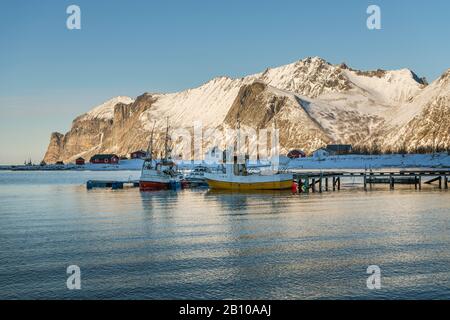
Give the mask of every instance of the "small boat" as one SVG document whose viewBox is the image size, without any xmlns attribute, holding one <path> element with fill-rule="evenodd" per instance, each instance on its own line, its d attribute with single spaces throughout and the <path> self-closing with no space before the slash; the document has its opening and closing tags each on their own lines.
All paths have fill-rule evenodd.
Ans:
<svg viewBox="0 0 450 320">
<path fill-rule="evenodd" d="M 210 171 L 208 167 L 202 166 L 196 166 L 189 174 L 185 175 L 183 179 L 182 180 L 182 185 L 184 188 L 195 187 L 199 187 L 208 186 L 204 174 Z"/>
<path fill-rule="evenodd" d="M 160 161 L 155 162 L 146 160 L 144 163 L 139 184 L 140 190 L 142 191 L 165 190 L 172 189 L 180 184 L 180 180 L 176 171 L 176 164 L 172 161 L 164 159 Z"/>
<path fill-rule="evenodd" d="M 141 191 L 167 190 L 176 188 L 181 185 L 179 176 L 177 172 L 176 164 L 169 158 L 169 150 L 168 143 L 169 137 L 168 133 L 169 127 L 167 124 L 165 144 L 165 157 L 160 161 L 153 161 L 153 142 L 154 124 L 152 131 L 148 152 L 148 156 L 145 160 L 143 164 L 139 185 Z"/>
</svg>

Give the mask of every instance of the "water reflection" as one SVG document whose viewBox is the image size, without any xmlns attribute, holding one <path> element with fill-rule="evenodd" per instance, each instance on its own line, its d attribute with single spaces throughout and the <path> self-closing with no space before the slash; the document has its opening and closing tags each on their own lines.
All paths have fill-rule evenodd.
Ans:
<svg viewBox="0 0 450 320">
<path fill-rule="evenodd" d="M 426 191 L 418 192 L 406 190 L 363 192 L 354 190 L 323 194 L 293 195 L 289 192 L 260 192 L 238 193 L 223 191 L 194 190 L 168 191 L 141 193 L 136 189 L 87 191 L 79 182 L 83 177 L 64 176 L 63 184 L 45 181 L 46 176 L 34 176 L 23 194 L 23 184 L 0 185 L 0 298 L 152 298 L 156 299 L 177 298 L 241 299 L 252 298 L 450 298 L 450 194 L 446 191 Z M 83 291 L 76 293 L 64 291 L 65 268 L 69 262 L 81 265 L 85 279 Z M 367 265 L 379 264 L 383 274 L 383 290 L 376 292 L 368 291 L 365 285 Z"/>
</svg>

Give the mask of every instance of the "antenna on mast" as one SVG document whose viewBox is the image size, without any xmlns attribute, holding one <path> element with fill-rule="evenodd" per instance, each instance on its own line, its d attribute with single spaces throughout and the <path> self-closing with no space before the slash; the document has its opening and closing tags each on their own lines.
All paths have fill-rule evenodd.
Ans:
<svg viewBox="0 0 450 320">
<path fill-rule="evenodd" d="M 148 158 L 151 162 L 153 159 L 153 141 L 154 131 L 156 123 L 156 121 L 154 121 L 151 133 L 151 136 L 148 149 L 147 150 Z"/>
</svg>

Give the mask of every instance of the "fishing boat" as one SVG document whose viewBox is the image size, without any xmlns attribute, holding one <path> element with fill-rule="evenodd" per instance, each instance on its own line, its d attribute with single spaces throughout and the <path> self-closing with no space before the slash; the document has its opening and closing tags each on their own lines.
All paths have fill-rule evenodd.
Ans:
<svg viewBox="0 0 450 320">
<path fill-rule="evenodd" d="M 237 138 L 237 146 L 238 153 L 234 153 L 232 147 L 227 150 L 226 160 L 224 158 L 225 166 L 225 172 L 211 173 L 205 173 L 205 178 L 210 188 L 216 189 L 242 191 L 251 190 L 279 190 L 290 189 L 292 186 L 293 178 L 293 174 L 280 172 L 276 166 L 272 165 L 270 170 L 262 171 L 258 173 L 253 173 L 249 172 L 246 160 L 242 159 L 242 154 L 239 154 L 240 150 L 240 112 L 238 109 L 237 120 L 237 127 L 238 131 Z"/>
<path fill-rule="evenodd" d="M 180 185 L 180 179 L 177 173 L 176 164 L 170 159 L 169 154 L 170 150 L 168 144 L 169 137 L 168 133 L 169 127 L 167 123 L 165 143 L 165 152 L 163 160 L 157 161 L 153 160 L 153 141 L 154 125 L 152 130 L 151 137 L 147 154 L 148 155 L 143 164 L 139 185 L 141 191 L 149 191 L 171 189 L 175 188 Z"/>
<path fill-rule="evenodd" d="M 208 186 L 208 185 L 205 178 L 205 173 L 210 172 L 209 168 L 204 166 L 199 165 L 199 166 L 194 167 L 194 169 L 182 178 L 182 185 L 184 188 L 195 187 L 199 187 Z"/>
<path fill-rule="evenodd" d="M 283 190 L 292 188 L 293 175 L 288 173 L 283 173 L 271 171 L 267 173 L 262 172 L 253 174 L 250 174 L 247 170 L 247 165 L 244 163 L 241 164 L 234 160 L 234 163 L 226 164 L 224 173 L 205 173 L 205 178 L 208 184 L 211 189 L 234 190 L 238 191 L 259 190 Z"/>
</svg>

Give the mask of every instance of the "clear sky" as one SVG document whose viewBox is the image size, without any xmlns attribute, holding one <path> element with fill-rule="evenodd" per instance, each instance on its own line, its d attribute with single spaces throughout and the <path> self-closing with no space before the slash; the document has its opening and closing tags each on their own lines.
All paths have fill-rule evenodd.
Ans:
<svg viewBox="0 0 450 320">
<path fill-rule="evenodd" d="M 360 69 L 390 69 L 409 68 L 432 81 L 450 66 L 450 0 L 419 0 L 316 0 L 312 1 L 294 0 L 112 0 L 1 0 L 0 5 L 0 163 L 20 163 L 30 156 L 36 163 L 41 160 L 48 144 L 50 133 L 54 131 L 67 132 L 74 118 L 113 96 L 126 95 L 134 97 L 145 92 L 169 92 L 197 86 L 216 76 L 223 75 L 238 77 L 261 71 L 268 67 L 282 65 L 310 56 L 319 56 L 333 63 L 345 62 L 352 67 Z M 382 30 L 368 30 L 366 26 L 366 10 L 369 4 L 380 5 L 382 17 Z M 66 9 L 71 3 L 81 7 L 81 30 L 67 30 L 66 25 Z"/>
</svg>

